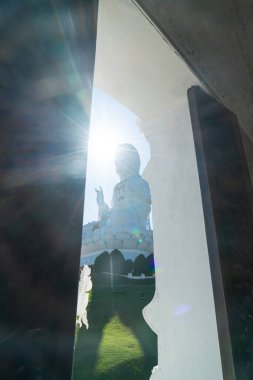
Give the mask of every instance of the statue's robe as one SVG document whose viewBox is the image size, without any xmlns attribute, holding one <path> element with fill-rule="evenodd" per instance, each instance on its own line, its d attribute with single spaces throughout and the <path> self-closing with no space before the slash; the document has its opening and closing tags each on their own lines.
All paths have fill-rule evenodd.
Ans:
<svg viewBox="0 0 253 380">
<path fill-rule="evenodd" d="M 151 197 L 149 184 L 138 174 L 131 176 L 120 182 L 114 187 L 111 209 L 105 204 L 99 208 L 99 219 L 106 221 L 107 226 L 114 225 L 134 225 L 145 228 L 151 209 Z"/>
</svg>

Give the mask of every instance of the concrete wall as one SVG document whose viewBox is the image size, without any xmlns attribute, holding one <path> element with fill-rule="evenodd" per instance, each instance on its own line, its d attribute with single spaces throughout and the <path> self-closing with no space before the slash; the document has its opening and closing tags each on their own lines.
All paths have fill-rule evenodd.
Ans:
<svg viewBox="0 0 253 380">
<path fill-rule="evenodd" d="M 231 0 L 211 0 L 195 1 L 183 0 L 179 1 L 169 0 L 132 0 L 138 5 L 154 24 L 165 38 L 172 44 L 194 73 L 205 85 L 209 89 L 210 93 L 230 110 L 237 115 L 240 124 L 246 135 L 244 141 L 248 163 L 250 168 L 252 182 L 253 178 L 252 170 L 253 164 L 253 126 L 252 122 L 253 116 L 253 46 L 252 42 L 253 34 L 253 9 L 251 1 Z"/>
<path fill-rule="evenodd" d="M 150 144 L 151 152 L 151 159 L 145 171 L 144 175 L 151 185 L 153 209 L 154 250 L 156 269 L 156 294 L 152 303 L 145 308 L 144 313 L 146 320 L 158 335 L 158 370 L 152 374 L 152 380 L 219 380 L 223 379 L 221 364 L 208 255 L 197 166 L 187 99 L 186 95 L 184 100 L 179 103 L 171 105 L 167 113 L 158 118 L 141 124 L 141 128 Z"/>
<path fill-rule="evenodd" d="M 150 145 L 151 151 L 151 159 L 145 172 L 146 179 L 151 185 L 153 208 L 154 250 L 156 265 L 156 295 L 154 301 L 145 310 L 145 319 L 158 334 L 159 368 L 152 376 L 152 380 L 222 380 L 222 372 L 212 288 L 201 198 L 192 132 L 187 99 L 187 88 L 199 83 L 190 70 L 154 27 L 130 0 L 107 0 L 100 2 L 98 25 L 98 33 L 95 72 L 95 84 L 136 114 L 142 121 L 140 125 Z M 166 11 L 167 0 L 158 2 L 145 0 L 145 5 L 158 14 L 169 26 L 169 15 Z M 195 18 L 189 20 L 194 24 Z M 185 34 L 186 42 L 189 35 Z"/>
</svg>

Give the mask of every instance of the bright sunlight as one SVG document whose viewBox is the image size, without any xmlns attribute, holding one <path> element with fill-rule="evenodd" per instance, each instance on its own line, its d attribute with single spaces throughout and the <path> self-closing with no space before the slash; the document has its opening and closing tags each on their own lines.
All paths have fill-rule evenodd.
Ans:
<svg viewBox="0 0 253 380">
<path fill-rule="evenodd" d="M 98 164 L 103 165 L 113 162 L 116 148 L 120 141 L 120 137 L 111 131 L 109 125 L 106 130 L 98 128 L 94 128 L 94 130 L 91 130 L 89 140 L 88 151 L 89 157 L 93 162 Z"/>
<path fill-rule="evenodd" d="M 91 116 L 91 120 L 89 137 L 87 171 L 85 195 L 84 220 L 84 224 L 97 219 L 98 207 L 97 208 L 95 188 L 99 188 L 100 185 L 103 189 L 106 203 L 110 206 L 113 188 L 119 180 L 115 171 L 114 156 L 117 145 L 121 143 L 130 143 L 136 147 L 141 157 L 141 174 L 150 158 L 149 146 L 144 136 L 137 126 L 135 115 L 115 100 L 98 88 L 93 88 L 93 94 Z"/>
</svg>

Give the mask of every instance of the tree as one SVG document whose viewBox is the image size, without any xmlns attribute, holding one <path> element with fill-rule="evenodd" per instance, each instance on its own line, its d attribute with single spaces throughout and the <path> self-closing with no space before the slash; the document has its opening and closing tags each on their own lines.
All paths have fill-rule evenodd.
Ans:
<svg viewBox="0 0 253 380">
<path fill-rule="evenodd" d="M 106 251 L 100 254 L 100 255 L 96 257 L 94 264 L 94 268 L 95 272 L 99 273 L 104 272 L 110 272 L 110 254 Z"/>
<path fill-rule="evenodd" d="M 140 254 L 140 255 L 136 257 L 134 264 L 134 275 L 140 276 L 142 273 L 145 274 L 147 273 L 147 262 L 143 254 Z"/>
<path fill-rule="evenodd" d="M 110 255 L 111 263 L 111 269 L 112 273 L 121 274 L 125 274 L 127 273 L 126 262 L 123 255 L 122 254 L 119 250 L 116 249 L 112 251 Z"/>
<path fill-rule="evenodd" d="M 133 261 L 131 259 L 127 259 L 126 262 L 126 271 L 127 273 L 131 273 L 133 270 Z"/>
<path fill-rule="evenodd" d="M 154 254 L 150 254 L 146 259 L 147 265 L 147 273 L 145 274 L 149 275 L 153 275 L 155 272 Z"/>
</svg>

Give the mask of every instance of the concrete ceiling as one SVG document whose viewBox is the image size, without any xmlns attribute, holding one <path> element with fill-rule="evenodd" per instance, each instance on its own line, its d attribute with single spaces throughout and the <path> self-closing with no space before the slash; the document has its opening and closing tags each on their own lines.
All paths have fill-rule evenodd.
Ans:
<svg viewBox="0 0 253 380">
<path fill-rule="evenodd" d="M 116 99 L 143 120 L 154 118 L 166 111 L 171 103 L 178 101 L 185 95 L 186 89 L 200 81 L 204 87 L 229 109 L 236 114 L 243 130 L 243 140 L 253 182 L 253 26 L 253 2 L 248 0 L 100 0 L 99 8 L 97 46 L 95 72 L 95 84 Z"/>
<path fill-rule="evenodd" d="M 195 73 L 205 84 L 214 95 L 228 108 L 238 116 L 241 126 L 253 140 L 253 43 L 253 2 L 249 0 L 164 0 L 134 0 L 162 33 L 173 45 Z"/>
<path fill-rule="evenodd" d="M 116 99 L 141 119 L 146 120 L 159 116 L 169 108 L 170 104 L 178 101 L 186 95 L 186 91 L 190 86 L 199 82 L 183 61 L 175 52 L 174 48 L 167 43 L 131 0 L 101 0 L 99 5 L 98 26 L 94 84 Z"/>
</svg>

